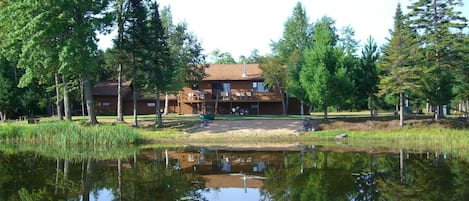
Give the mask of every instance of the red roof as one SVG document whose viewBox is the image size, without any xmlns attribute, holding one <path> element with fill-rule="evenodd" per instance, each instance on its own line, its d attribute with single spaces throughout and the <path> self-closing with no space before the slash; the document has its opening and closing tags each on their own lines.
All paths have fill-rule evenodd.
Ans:
<svg viewBox="0 0 469 201">
<path fill-rule="evenodd" d="M 212 64 L 204 71 L 209 75 L 203 80 L 263 80 L 262 75 L 262 71 L 259 67 L 259 64 L 245 64 L 247 65 L 241 64 Z"/>
</svg>

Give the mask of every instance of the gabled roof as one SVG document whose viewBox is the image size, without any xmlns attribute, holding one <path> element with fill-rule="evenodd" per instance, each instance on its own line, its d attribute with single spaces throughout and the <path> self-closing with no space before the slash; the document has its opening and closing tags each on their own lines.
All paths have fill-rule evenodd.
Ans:
<svg viewBox="0 0 469 201">
<path fill-rule="evenodd" d="M 93 95 L 104 96 L 117 96 L 118 94 L 118 83 L 113 81 L 103 81 L 105 82 L 100 82 L 95 85 L 93 89 Z M 130 88 L 131 82 L 129 81 L 122 83 L 123 89 L 122 87 L 122 92 L 124 96 L 131 91 L 131 86 Z"/>
<path fill-rule="evenodd" d="M 241 64 L 211 64 L 205 71 L 208 76 L 204 80 L 210 81 L 217 80 L 263 80 L 262 75 L 262 70 L 259 68 L 259 64 L 245 64 L 247 65 Z M 246 71 L 245 76 L 243 76 L 244 72 L 246 66 Z"/>
</svg>

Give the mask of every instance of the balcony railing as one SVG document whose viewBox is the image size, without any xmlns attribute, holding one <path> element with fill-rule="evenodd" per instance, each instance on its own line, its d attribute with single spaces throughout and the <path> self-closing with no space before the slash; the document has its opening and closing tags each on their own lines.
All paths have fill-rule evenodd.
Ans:
<svg viewBox="0 0 469 201">
<path fill-rule="evenodd" d="M 225 92 L 223 91 L 219 93 L 218 97 L 218 101 L 223 102 L 231 102 L 235 101 L 240 102 L 263 101 L 280 101 L 281 97 L 277 94 L 272 92 L 263 92 L 241 91 L 236 91 L 232 90 L 231 92 Z M 206 91 L 201 92 L 193 91 L 195 92 L 181 93 L 179 95 L 179 101 L 182 102 L 213 102 L 217 100 L 216 96 L 209 92 L 204 92 Z"/>
</svg>

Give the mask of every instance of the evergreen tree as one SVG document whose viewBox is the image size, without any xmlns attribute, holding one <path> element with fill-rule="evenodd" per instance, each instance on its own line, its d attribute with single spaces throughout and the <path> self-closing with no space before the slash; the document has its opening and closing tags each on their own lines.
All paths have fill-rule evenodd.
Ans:
<svg viewBox="0 0 469 201">
<path fill-rule="evenodd" d="M 370 36 L 367 41 L 362 51 L 362 55 L 360 59 L 360 66 L 362 75 L 361 79 L 356 80 L 357 90 L 368 96 L 369 103 L 369 108 L 371 111 L 371 115 L 373 118 L 373 112 L 375 109 L 374 101 L 375 97 L 375 93 L 378 91 L 377 86 L 379 81 L 378 76 L 377 65 L 376 63 L 379 57 L 379 54 L 377 46 L 372 37 Z"/>
<path fill-rule="evenodd" d="M 206 76 L 205 70 L 208 66 L 205 61 L 206 55 L 203 54 L 203 49 L 201 44 L 193 33 L 189 31 L 185 22 L 180 23 L 173 25 L 171 12 L 169 7 L 165 7 L 161 12 L 161 20 L 164 27 L 163 27 L 166 32 L 168 46 L 170 47 L 171 61 L 176 69 L 176 73 L 175 77 L 176 81 L 172 84 L 170 92 L 179 92 L 183 87 L 198 83 L 203 80 Z"/>
<path fill-rule="evenodd" d="M 128 9 L 129 4 L 129 0 L 116 0 L 114 5 L 115 9 L 115 16 L 117 27 L 117 37 L 114 41 L 114 45 L 117 50 L 114 54 L 117 54 L 117 58 L 115 59 L 117 62 L 116 66 L 117 66 L 118 95 L 117 112 L 117 121 L 122 122 L 124 121 L 123 96 L 123 80 L 124 74 L 123 76 L 124 67 L 123 63 L 124 63 L 123 59 L 124 55 L 124 32 Z"/>
<path fill-rule="evenodd" d="M 468 121 L 469 119 L 469 114 L 468 116 L 469 108 L 469 57 L 466 55 L 469 55 L 469 34 L 460 34 L 460 42 L 458 46 L 459 50 L 457 55 L 455 55 L 458 62 L 458 67 L 456 71 L 455 76 L 456 82 L 455 91 L 460 102 L 460 110 L 464 112 Z"/>
<path fill-rule="evenodd" d="M 143 77 L 142 69 L 146 58 L 145 47 L 148 41 L 147 36 L 147 15 L 148 11 L 144 0 L 129 0 L 128 16 L 127 20 L 128 26 L 126 26 L 123 35 L 123 42 L 122 46 L 126 53 L 130 55 L 132 73 L 131 78 L 132 82 L 133 100 L 133 125 L 138 127 L 138 114 L 137 107 L 138 95 L 142 90 L 143 83 L 144 79 L 138 79 Z"/>
<path fill-rule="evenodd" d="M 157 3 L 152 3 L 150 6 L 150 18 L 146 28 L 148 32 L 147 41 L 144 46 L 147 51 L 145 60 L 148 60 L 144 67 L 145 76 L 145 90 L 151 92 L 156 93 L 156 123 L 158 127 L 163 127 L 162 119 L 162 115 L 160 103 L 160 93 L 170 91 L 176 76 L 175 72 L 177 72 L 175 67 L 171 61 L 170 49 L 167 42 L 167 37 L 160 17 Z"/>
<path fill-rule="evenodd" d="M 409 25 L 417 31 L 418 35 L 419 47 L 421 47 L 422 56 L 419 60 L 419 65 L 422 69 L 423 75 L 423 89 L 422 93 L 423 97 L 429 100 L 432 104 L 437 106 L 435 113 L 435 119 L 439 119 L 440 105 L 447 104 L 453 98 L 452 89 L 454 81 L 454 73 L 458 66 L 455 62 L 455 57 L 458 53 L 459 49 L 457 47 L 458 39 L 457 34 L 461 32 L 467 26 L 465 18 L 461 16 L 461 12 L 456 11 L 457 6 L 462 6 L 462 0 L 420 0 L 413 3 L 409 8 L 411 10 L 409 14 Z"/>
<path fill-rule="evenodd" d="M 392 32 L 390 30 L 391 38 L 388 43 L 383 48 L 383 56 L 381 66 L 383 74 L 380 76 L 378 96 L 382 96 L 387 94 L 392 95 L 399 95 L 400 99 L 400 126 L 404 126 L 404 100 L 405 94 L 415 92 L 420 86 L 418 83 L 418 72 L 415 66 L 415 59 L 413 58 L 417 53 L 414 34 L 405 23 L 405 17 L 403 16 L 400 4 L 398 4 L 394 18 L 394 26 Z"/>
<path fill-rule="evenodd" d="M 11 67 L 6 59 L 0 54 L 0 121 L 3 122 L 7 119 L 6 118 L 7 110 L 11 109 L 11 105 L 13 100 L 13 88 L 11 80 L 6 76 L 6 72 L 8 68 L 12 68 Z"/>
</svg>

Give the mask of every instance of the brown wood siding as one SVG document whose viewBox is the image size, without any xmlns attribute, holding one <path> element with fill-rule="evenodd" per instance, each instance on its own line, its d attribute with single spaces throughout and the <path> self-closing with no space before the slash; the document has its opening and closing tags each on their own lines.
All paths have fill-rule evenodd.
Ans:
<svg viewBox="0 0 469 201">
<path fill-rule="evenodd" d="M 298 115 L 301 114 L 301 102 L 297 98 L 291 97 L 289 98 L 288 109 L 288 114 L 294 114 Z M 308 114 L 309 110 L 309 105 L 304 104 L 304 114 Z"/>
<path fill-rule="evenodd" d="M 117 98 L 113 96 L 95 96 L 94 99 L 94 104 L 95 110 L 98 115 L 111 115 L 116 114 L 117 108 Z M 104 105 L 108 103 L 110 104 L 108 105 Z"/>
<path fill-rule="evenodd" d="M 117 115 L 117 97 L 113 96 L 94 96 L 95 108 L 97 115 Z M 147 100 L 139 100 L 137 106 L 137 110 L 138 114 L 155 114 L 156 110 L 156 106 L 154 107 L 149 107 L 146 103 L 155 103 L 155 101 Z M 124 100 L 124 115 L 133 115 L 133 104 L 132 100 Z M 176 100 L 169 100 L 168 109 L 168 113 L 178 113 L 179 111 L 178 104 Z M 161 109 L 164 109 L 164 100 L 160 101 Z M 109 103 L 109 105 L 105 104 Z"/>
<path fill-rule="evenodd" d="M 232 113 L 232 108 L 238 107 L 246 111 L 250 114 L 282 114 L 281 102 L 281 98 L 279 90 L 274 90 L 271 92 L 255 92 L 253 89 L 253 80 L 241 80 L 239 81 L 204 81 L 199 84 L 199 89 L 197 90 L 187 87 L 183 89 L 179 95 L 179 100 L 181 104 L 181 114 L 194 114 L 195 111 L 193 107 L 196 105 L 200 108 L 201 104 L 206 104 L 208 109 L 213 108 L 212 111 L 216 110 L 214 109 L 217 104 L 216 113 L 225 115 Z M 229 93 L 219 94 L 218 98 L 212 92 L 212 83 L 230 83 L 230 89 Z M 199 109 L 199 113 L 203 113 L 201 109 Z M 200 97 L 202 93 L 204 97 Z"/>
<path fill-rule="evenodd" d="M 148 103 L 155 103 L 155 101 L 147 100 L 139 100 L 137 103 L 137 113 L 141 115 L 154 114 L 156 114 L 156 104 L 153 108 L 153 106 L 149 106 Z M 124 114 L 127 115 L 132 115 L 133 113 L 133 100 L 129 100 L 124 102 Z M 178 105 L 176 100 L 169 100 L 168 105 L 168 113 L 178 113 Z M 165 109 L 164 108 L 164 101 L 163 99 L 160 103 L 161 110 Z"/>
</svg>

